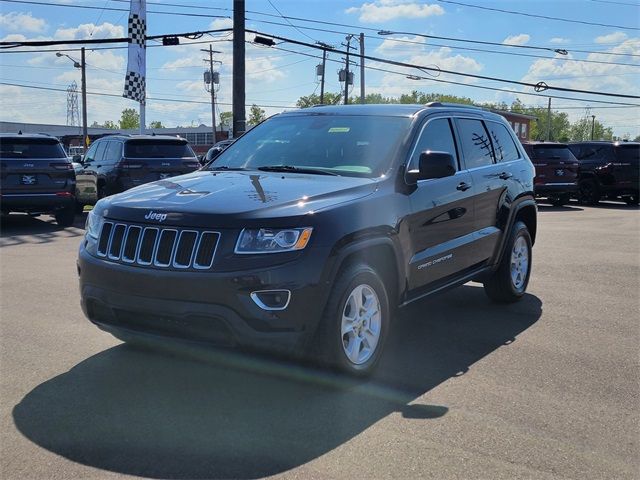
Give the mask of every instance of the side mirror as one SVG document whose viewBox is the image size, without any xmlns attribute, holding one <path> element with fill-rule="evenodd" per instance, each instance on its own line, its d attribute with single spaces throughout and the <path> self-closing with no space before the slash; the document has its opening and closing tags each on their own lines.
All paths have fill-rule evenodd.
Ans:
<svg viewBox="0 0 640 480">
<path fill-rule="evenodd" d="M 450 153 L 435 151 L 425 151 L 420 154 L 419 161 L 419 170 L 409 170 L 406 176 L 407 182 L 413 184 L 420 180 L 441 178 L 445 177 L 452 176 L 456 173 L 457 169 L 456 161 Z"/>
</svg>

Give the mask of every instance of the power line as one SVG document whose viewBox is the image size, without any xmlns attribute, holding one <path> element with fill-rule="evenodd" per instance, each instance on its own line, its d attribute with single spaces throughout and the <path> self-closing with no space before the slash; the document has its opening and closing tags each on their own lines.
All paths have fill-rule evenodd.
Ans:
<svg viewBox="0 0 640 480">
<path fill-rule="evenodd" d="M 280 16 L 282 18 L 292 27 L 305 36 L 310 39 L 317 43 L 318 43 L 318 40 L 311 37 L 287 20 L 285 16 L 280 11 L 273 3 L 271 0 L 268 0 L 268 2 L 271 6 Z"/>
<path fill-rule="evenodd" d="M 465 83 L 433 78 L 426 78 L 419 79 L 430 80 L 440 83 L 451 84 L 472 88 L 509 93 L 511 94 L 533 96 L 543 98 L 550 98 L 577 101 L 609 105 L 617 105 L 625 107 L 640 107 L 640 105 L 626 103 L 606 101 L 555 95 L 549 95 L 519 91 Z M 402 72 L 365 65 L 366 69 L 403 76 L 407 77 L 406 72 Z M 309 57 L 321 59 L 321 56 L 296 51 L 277 46 L 274 47 L 274 49 L 295 53 Z M 330 62 L 342 65 L 342 61 L 334 59 L 326 59 Z M 355 66 L 360 66 L 356 62 Z M 583 107 L 575 107 L 582 109 Z"/>
<path fill-rule="evenodd" d="M 599 3 L 614 4 L 620 5 L 631 6 L 638 8 L 640 7 L 640 5 L 631 3 L 615 1 L 605 0 L 590 0 L 590 1 Z"/>
<path fill-rule="evenodd" d="M 130 11 L 127 9 L 111 7 L 103 7 L 83 5 L 72 4 L 50 3 L 38 2 L 30 0 L 0 0 L 0 1 L 4 2 L 22 4 L 57 7 L 78 8 L 82 9 L 110 11 L 125 12 Z M 157 14 L 161 14 L 175 16 L 201 17 L 210 18 L 229 18 L 228 16 L 187 13 L 147 10 L 146 13 Z"/>
<path fill-rule="evenodd" d="M 40 90 L 66 92 L 66 89 L 60 88 L 46 87 L 4 82 L 0 82 L 0 85 L 12 86 L 16 87 Z M 171 98 L 155 97 L 147 97 L 148 100 L 181 103 L 197 104 L 210 105 L 210 102 L 206 101 L 188 100 Z M 88 95 L 112 97 L 124 99 L 121 95 L 98 92 L 87 92 Z M 289 106 L 265 104 L 262 104 L 258 107 L 277 108 L 294 108 L 294 106 L 289 107 Z M 216 102 L 221 105 L 231 106 L 231 103 Z M 246 106 L 251 106 L 251 104 L 247 104 Z"/>
<path fill-rule="evenodd" d="M 575 23 L 594 26 L 599 26 L 611 28 L 616 28 L 628 30 L 640 30 L 640 28 L 592 22 L 542 15 L 508 10 L 489 7 L 465 3 L 452 0 L 438 0 L 439 2 L 444 3 L 490 11 L 510 14 L 542 19 L 566 22 L 569 23 Z"/>
<path fill-rule="evenodd" d="M 556 60 L 572 62 L 579 62 L 599 64 L 640 67 L 640 65 L 636 64 L 570 58 L 564 57 L 553 57 L 538 55 L 511 52 L 459 46 L 447 44 L 439 44 L 430 42 L 428 46 L 443 47 L 460 50 L 482 52 L 487 53 L 535 58 Z M 576 52 L 607 55 L 621 56 L 640 57 L 640 55 L 631 54 L 600 52 L 594 52 L 582 50 L 573 50 L 570 52 Z M 349 33 L 326 29 L 302 26 L 294 26 L 292 23 L 291 26 L 297 27 L 308 30 L 320 31 L 327 33 L 350 35 Z M 427 46 L 425 43 L 409 40 L 394 38 L 383 39 L 387 41 Z M 279 22 L 247 18 L 247 20 L 255 22 L 283 26 L 289 26 Z M 483 43 L 505 47 L 511 46 L 492 42 L 472 41 L 468 41 L 470 43 Z M 450 37 L 424 36 L 428 38 L 440 38 L 449 39 Z M 419 36 L 421 35 L 408 32 L 402 32 L 402 34 Z M 454 41 L 468 42 L 467 40 L 455 39 L 450 39 Z M 373 40 L 383 40 L 377 37 L 368 37 Z M 540 47 L 531 47 L 535 49 Z"/>
<path fill-rule="evenodd" d="M 423 66 L 376 57 L 354 53 L 353 57 L 397 66 L 417 69 L 425 73 L 431 72 L 442 73 L 446 73 L 452 75 L 506 83 L 534 88 L 538 92 L 548 90 L 554 90 L 567 92 L 580 93 L 603 96 L 638 99 L 640 96 L 634 95 L 618 94 L 610 92 L 598 92 L 594 91 L 554 86 L 550 86 L 543 82 L 533 83 L 512 80 L 496 77 L 466 73 L 443 69 L 427 66 Z M 330 47 L 321 47 L 308 43 L 279 36 L 267 34 L 253 30 L 246 30 L 244 31 L 261 35 L 266 35 L 272 38 L 290 43 L 318 49 L 324 49 L 331 52 L 344 55 L 346 52 Z"/>
</svg>

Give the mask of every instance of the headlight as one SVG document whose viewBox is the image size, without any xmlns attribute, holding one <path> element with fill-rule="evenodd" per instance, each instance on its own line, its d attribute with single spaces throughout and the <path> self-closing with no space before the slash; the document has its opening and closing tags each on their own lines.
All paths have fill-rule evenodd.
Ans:
<svg viewBox="0 0 640 480">
<path fill-rule="evenodd" d="M 86 236 L 92 239 L 97 241 L 101 231 L 104 221 L 104 217 L 99 213 L 95 213 L 95 208 L 88 213 L 86 222 L 85 227 L 85 232 Z"/>
<path fill-rule="evenodd" d="M 277 229 L 246 229 L 241 232 L 234 253 L 241 254 L 275 253 L 294 251 L 304 249 L 308 243 L 313 229 L 310 226 L 305 228 Z"/>
</svg>

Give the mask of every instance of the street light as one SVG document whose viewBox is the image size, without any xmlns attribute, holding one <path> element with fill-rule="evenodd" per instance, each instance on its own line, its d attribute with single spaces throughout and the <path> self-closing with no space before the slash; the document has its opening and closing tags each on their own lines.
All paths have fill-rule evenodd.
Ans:
<svg viewBox="0 0 640 480">
<path fill-rule="evenodd" d="M 89 142 L 87 127 L 87 111 L 86 88 L 86 71 L 85 52 L 85 48 L 81 47 L 81 61 L 79 62 L 70 56 L 56 51 L 56 57 L 66 57 L 74 62 L 74 67 L 81 69 L 81 80 L 82 102 L 82 111 L 83 133 L 83 146 L 86 152 Z"/>
</svg>

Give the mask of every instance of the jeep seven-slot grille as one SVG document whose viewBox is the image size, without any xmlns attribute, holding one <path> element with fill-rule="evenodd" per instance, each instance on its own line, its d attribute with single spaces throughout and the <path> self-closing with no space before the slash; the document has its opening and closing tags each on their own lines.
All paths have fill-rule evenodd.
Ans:
<svg viewBox="0 0 640 480">
<path fill-rule="evenodd" d="M 209 269 L 212 265 L 220 233 L 209 231 L 198 231 L 189 229 L 148 227 L 107 221 L 103 225 L 98 244 L 97 256 L 124 263 L 163 268 L 192 269 Z"/>
</svg>

